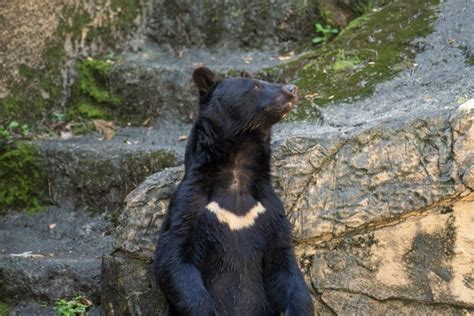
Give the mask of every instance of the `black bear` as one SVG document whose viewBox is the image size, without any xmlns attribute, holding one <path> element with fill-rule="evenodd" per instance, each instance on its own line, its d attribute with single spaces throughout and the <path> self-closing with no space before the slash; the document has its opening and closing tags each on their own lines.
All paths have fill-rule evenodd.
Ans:
<svg viewBox="0 0 474 316">
<path fill-rule="evenodd" d="M 253 79 L 245 71 L 242 76 L 218 80 L 213 72 L 204 66 L 194 70 L 193 79 L 199 91 L 199 113 L 188 139 L 185 156 L 185 176 L 171 198 L 167 216 L 162 225 L 156 250 L 154 264 L 155 277 L 169 304 L 169 315 L 241 315 L 245 316 L 286 315 L 313 315 L 313 309 L 311 297 L 295 259 L 291 237 L 291 226 L 285 215 L 283 204 L 272 188 L 270 170 L 271 150 L 270 141 L 272 125 L 276 123 L 294 107 L 298 99 L 296 86 L 275 84 Z"/>
</svg>

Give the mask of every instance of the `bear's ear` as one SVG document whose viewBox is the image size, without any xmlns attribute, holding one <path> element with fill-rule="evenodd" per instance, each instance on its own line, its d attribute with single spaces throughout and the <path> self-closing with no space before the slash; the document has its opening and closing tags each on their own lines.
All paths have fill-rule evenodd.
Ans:
<svg viewBox="0 0 474 316">
<path fill-rule="evenodd" d="M 213 71 L 206 67 L 200 67 L 196 69 L 195 69 L 192 76 L 194 82 L 198 89 L 200 94 L 202 95 L 207 93 L 215 86 L 217 82 L 216 77 Z"/>
<path fill-rule="evenodd" d="M 242 76 L 240 77 L 249 78 L 253 78 L 252 74 L 245 70 L 242 70 L 240 75 Z"/>
</svg>

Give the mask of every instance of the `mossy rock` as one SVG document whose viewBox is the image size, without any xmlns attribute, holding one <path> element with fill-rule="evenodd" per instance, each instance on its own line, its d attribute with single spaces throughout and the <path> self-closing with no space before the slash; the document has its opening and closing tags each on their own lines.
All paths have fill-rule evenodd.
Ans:
<svg viewBox="0 0 474 316">
<path fill-rule="evenodd" d="M 64 111 L 64 105 L 67 100 L 72 75 L 71 66 L 79 55 L 98 56 L 110 50 L 120 50 L 138 27 L 142 9 L 140 0 L 99 0 L 97 1 L 82 1 L 58 6 L 54 1 L 47 5 L 11 3 L 6 6 L 3 27 L 16 38 L 16 41 L 6 38 L 8 48 L 5 52 L 0 48 L 0 53 L 5 53 L 6 63 L 0 66 L 0 72 L 5 75 L 1 84 L 5 83 L 5 87 L 0 86 L 0 123 L 6 124 L 13 120 L 22 121 L 32 126 L 47 122 L 55 110 Z M 92 87 L 87 87 L 94 97 L 102 100 L 104 97 L 117 103 L 111 96 L 103 95 L 101 90 L 94 91 Z M 23 5 L 29 5 L 28 10 L 21 10 Z M 35 23 L 22 23 L 34 19 Z M 0 38 L 0 47 L 5 44 Z M 27 54 L 27 59 L 20 56 Z M 34 44 L 41 41 L 41 45 Z"/>
<path fill-rule="evenodd" d="M 289 116 L 288 120 L 317 120 L 319 116 L 319 108 L 332 102 L 357 100 L 372 94 L 376 85 L 393 77 L 401 71 L 412 67 L 417 50 L 409 44 L 416 38 L 425 36 L 432 32 L 431 25 L 435 17 L 433 9 L 440 0 L 432 0 L 428 1 L 416 0 L 408 2 L 400 0 L 395 0 L 387 5 L 354 20 L 332 41 L 318 49 L 314 49 L 302 55 L 296 60 L 274 68 L 263 69 L 259 76 L 275 81 L 295 83 L 299 87 L 303 98 L 298 108 Z"/>
<path fill-rule="evenodd" d="M 92 213 L 107 213 L 115 220 L 123 206 L 125 196 L 150 175 L 166 168 L 174 166 L 183 162 L 176 152 L 167 149 L 155 148 L 148 149 L 142 148 L 138 149 L 130 148 L 119 143 L 115 145 L 102 144 L 98 145 L 93 142 L 83 143 L 79 141 L 73 144 L 59 141 L 48 141 L 40 145 L 42 155 L 46 158 L 48 179 L 52 197 L 55 203 L 62 205 L 70 205 L 76 208 L 85 209 Z"/>
<path fill-rule="evenodd" d="M 26 209 L 30 212 L 36 212 L 42 209 L 42 202 L 46 195 L 44 191 L 45 183 L 44 167 L 42 159 L 35 145 L 27 143 L 17 143 L 19 144 L 7 145 L 0 149 L 0 214 L 5 214 L 8 209 Z"/>
<path fill-rule="evenodd" d="M 80 124 L 74 124 L 73 130 L 75 134 L 82 134 L 94 130 L 94 124 L 91 124 L 91 120 L 99 119 L 108 120 L 113 120 L 118 126 L 142 126 L 143 122 L 148 119 L 153 118 L 157 115 L 156 103 L 147 99 L 149 97 L 156 101 L 156 95 L 147 89 L 148 85 L 155 87 L 157 82 L 150 80 L 140 85 L 137 91 L 127 83 L 121 82 L 120 62 L 116 64 L 114 60 L 106 58 L 99 58 L 97 59 L 89 58 L 84 60 L 77 60 L 76 65 L 77 76 L 72 89 L 72 95 L 68 103 L 67 115 L 66 116 L 67 120 L 82 123 Z M 128 78 L 128 74 L 123 75 Z"/>
</svg>

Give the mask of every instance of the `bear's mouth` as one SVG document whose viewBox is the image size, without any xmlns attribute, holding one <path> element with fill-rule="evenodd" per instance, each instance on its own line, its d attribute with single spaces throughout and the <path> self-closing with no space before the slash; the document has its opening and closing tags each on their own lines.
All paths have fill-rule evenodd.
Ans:
<svg viewBox="0 0 474 316">
<path fill-rule="evenodd" d="M 288 102 L 284 104 L 282 112 L 282 117 L 286 117 L 296 106 L 296 101 L 291 101 L 293 102 Z"/>
<path fill-rule="evenodd" d="M 285 94 L 287 95 L 282 95 L 277 98 L 273 104 L 267 107 L 266 106 L 265 112 L 269 113 L 270 114 L 271 113 L 274 119 L 279 120 L 287 116 L 297 105 L 297 103 L 299 99 L 297 95 L 291 95 Z"/>
<path fill-rule="evenodd" d="M 281 111 L 282 118 L 286 117 L 294 108 L 296 108 L 298 100 L 298 96 L 294 96 L 291 100 L 283 104 Z"/>
<path fill-rule="evenodd" d="M 277 105 L 266 108 L 266 112 L 272 112 L 282 117 L 284 117 L 288 115 L 296 106 L 296 100 L 292 100 L 281 105 Z"/>
</svg>

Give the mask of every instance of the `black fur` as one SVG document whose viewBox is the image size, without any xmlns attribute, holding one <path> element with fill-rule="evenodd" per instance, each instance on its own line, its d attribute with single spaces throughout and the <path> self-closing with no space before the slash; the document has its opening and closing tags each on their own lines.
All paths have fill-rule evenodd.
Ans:
<svg viewBox="0 0 474 316">
<path fill-rule="evenodd" d="M 171 199 L 167 216 L 161 228 L 155 256 L 155 277 L 169 304 L 169 315 L 242 315 L 249 316 L 282 315 L 312 315 L 313 309 L 310 295 L 296 261 L 291 240 L 291 227 L 285 215 L 282 203 L 272 188 L 270 170 L 271 149 L 270 145 L 271 127 L 285 114 L 289 112 L 297 100 L 297 96 L 287 91 L 295 91 L 285 86 L 251 79 L 249 73 L 243 73 L 241 77 L 219 81 L 210 69 L 202 67 L 195 70 L 193 77 L 200 94 L 199 114 L 190 134 L 185 155 L 185 175 Z M 267 210 L 257 218 L 253 226 L 233 231 L 224 223 L 219 222 L 216 215 L 205 208 L 212 200 L 237 215 L 243 215 L 259 201 Z"/>
</svg>

